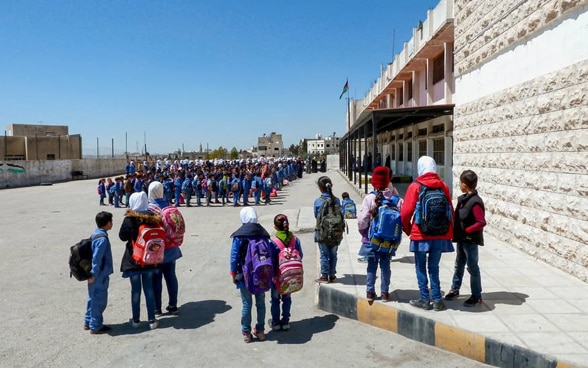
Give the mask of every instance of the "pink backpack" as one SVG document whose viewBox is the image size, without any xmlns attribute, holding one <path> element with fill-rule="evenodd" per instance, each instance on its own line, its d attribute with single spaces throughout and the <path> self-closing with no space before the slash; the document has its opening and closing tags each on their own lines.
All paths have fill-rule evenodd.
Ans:
<svg viewBox="0 0 588 368">
<path fill-rule="evenodd" d="M 280 250 L 278 257 L 277 291 L 282 295 L 287 295 L 302 289 L 303 285 L 303 265 L 301 256 L 295 246 L 297 238 L 294 235 L 287 247 L 279 238 L 274 238 L 273 240 Z"/>
<path fill-rule="evenodd" d="M 161 210 L 163 225 L 166 235 L 166 248 L 171 248 L 176 247 L 182 245 L 184 239 L 185 229 L 185 222 L 182 214 L 179 209 L 174 206 L 168 206 Z"/>
<path fill-rule="evenodd" d="M 163 227 L 159 226 L 152 227 L 142 223 L 139 227 L 139 233 L 137 239 L 132 242 L 133 246 L 133 260 L 142 266 L 149 265 L 156 265 L 162 263 L 164 259 L 164 255 L 166 236 Z"/>
</svg>

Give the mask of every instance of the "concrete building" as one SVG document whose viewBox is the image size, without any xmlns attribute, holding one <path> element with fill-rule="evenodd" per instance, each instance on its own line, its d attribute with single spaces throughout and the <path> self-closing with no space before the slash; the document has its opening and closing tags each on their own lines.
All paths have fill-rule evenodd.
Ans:
<svg viewBox="0 0 588 368">
<path fill-rule="evenodd" d="M 282 135 L 271 132 L 269 136 L 265 134 L 261 137 L 258 137 L 257 152 L 257 157 L 279 157 L 283 155 L 283 144 Z"/>
<path fill-rule="evenodd" d="M 458 177 L 464 169 L 471 169 L 479 174 L 478 189 L 485 201 L 488 225 L 486 230 L 502 240 L 588 282 L 588 121 L 588 42 L 584 39 L 588 31 L 588 3 L 584 0 L 498 0 L 494 2 L 472 2 L 465 0 L 442 0 L 413 31 L 413 37 L 385 70 L 364 99 L 349 101 L 347 128 L 340 155 L 349 178 L 358 181 L 358 175 L 351 169 L 352 158 L 363 160 L 365 153 L 382 154 L 394 172 L 415 177 L 415 163 L 424 153 L 438 160 L 440 176 L 453 187 L 454 197 L 458 195 Z M 368 171 L 363 167 L 361 182 L 368 183 Z"/>
<path fill-rule="evenodd" d="M 82 139 L 79 134 L 73 135 L 69 135 L 68 126 L 43 125 L 12 124 L 7 126 L 7 129 L 3 139 L 0 139 L 0 159 L 9 161 L 20 160 L 57 160 L 82 159 Z"/>
<path fill-rule="evenodd" d="M 337 154 L 339 151 L 339 144 L 340 138 L 334 134 L 331 136 L 326 136 L 318 135 L 313 139 L 306 139 L 307 149 L 307 155 L 322 155 Z"/>
</svg>

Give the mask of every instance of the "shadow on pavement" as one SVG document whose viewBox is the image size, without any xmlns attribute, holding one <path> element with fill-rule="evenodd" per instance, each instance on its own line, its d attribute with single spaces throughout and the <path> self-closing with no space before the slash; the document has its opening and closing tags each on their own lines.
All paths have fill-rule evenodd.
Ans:
<svg viewBox="0 0 588 368">
<path fill-rule="evenodd" d="M 220 300 L 204 300 L 200 301 L 185 303 L 179 307 L 179 312 L 177 316 L 167 315 L 173 318 L 160 319 L 160 327 L 172 327 L 178 329 L 195 329 L 214 321 L 216 315 L 224 313 L 232 309 L 232 306 L 227 305 L 226 301 Z"/>
<path fill-rule="evenodd" d="M 290 330 L 286 331 L 270 331 L 267 335 L 267 340 L 275 341 L 279 344 L 303 344 L 309 342 L 315 334 L 330 330 L 334 328 L 336 321 L 340 318 L 336 315 L 331 314 L 323 316 L 318 316 L 298 321 L 290 321 Z"/>
</svg>

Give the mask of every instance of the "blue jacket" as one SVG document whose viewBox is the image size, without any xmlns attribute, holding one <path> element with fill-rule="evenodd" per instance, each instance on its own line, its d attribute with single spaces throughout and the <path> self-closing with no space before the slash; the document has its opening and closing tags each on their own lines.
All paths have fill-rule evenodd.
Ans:
<svg viewBox="0 0 588 368">
<path fill-rule="evenodd" d="M 113 273 L 113 261 L 111 247 L 106 229 L 97 228 L 92 235 L 92 263 L 91 274 L 93 278 L 99 280 L 107 277 Z M 96 238 L 99 235 L 103 236 Z"/>
</svg>

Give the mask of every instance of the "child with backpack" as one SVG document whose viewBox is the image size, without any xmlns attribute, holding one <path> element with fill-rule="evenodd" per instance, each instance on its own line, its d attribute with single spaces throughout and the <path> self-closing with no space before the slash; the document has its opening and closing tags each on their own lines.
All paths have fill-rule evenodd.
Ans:
<svg viewBox="0 0 588 368">
<path fill-rule="evenodd" d="M 390 186 L 392 176 L 390 170 L 384 166 L 379 166 L 373 169 L 371 182 L 375 190 L 364 197 L 358 217 L 358 229 L 362 237 L 362 248 L 370 249 L 367 255 L 366 297 L 369 302 L 374 301 L 377 297 L 375 290 L 376 273 L 379 265 L 381 272 L 380 282 L 381 300 L 387 302 L 390 298 L 389 289 L 391 276 L 390 261 L 400 240 L 401 232 L 401 226 L 399 210 L 400 202 L 396 189 Z M 378 243 L 384 239 L 373 240 L 377 233 L 382 234 L 388 231 L 395 231 L 391 228 L 381 230 L 382 226 L 392 227 L 396 226 L 397 237 L 392 243 L 384 243 L 388 246 L 374 246 L 374 243 Z M 396 219 L 388 223 L 379 222 L 379 216 L 384 217 L 384 211 L 391 211 L 390 219 Z M 389 205 L 391 208 L 383 208 L 382 205 Z"/>
<path fill-rule="evenodd" d="M 265 304 L 265 294 L 270 288 L 273 276 L 273 257 L 270 237 L 267 231 L 258 222 L 257 214 L 252 207 L 245 207 L 239 212 L 242 226 L 231 235 L 232 243 L 230 258 L 230 273 L 233 282 L 240 291 L 242 301 L 241 324 L 241 330 L 244 342 L 250 343 L 254 336 L 262 342 L 266 339 L 264 330 L 266 309 Z M 251 331 L 253 296 L 255 297 L 255 305 L 257 313 L 256 327 Z"/>
<path fill-rule="evenodd" d="M 356 206 L 355 202 L 351 199 L 348 192 L 343 192 L 342 195 L 342 205 L 343 217 L 346 219 L 353 219 L 357 218 L 357 213 Z"/>
<path fill-rule="evenodd" d="M 104 204 L 105 206 L 104 199 L 106 198 L 106 194 L 105 179 L 103 178 L 101 179 L 99 179 L 97 190 L 99 197 L 99 205 L 103 206 Z"/>
<path fill-rule="evenodd" d="M 452 300 L 457 298 L 461 287 L 466 264 L 467 264 L 467 269 L 470 274 L 470 282 L 471 296 L 462 304 L 467 307 L 473 307 L 482 304 L 482 291 L 480 271 L 478 263 L 478 246 L 484 246 L 483 228 L 486 226 L 485 215 L 485 209 L 483 201 L 476 190 L 478 178 L 475 172 L 471 170 L 464 170 L 460 176 L 460 189 L 463 195 L 459 196 L 455 211 L 455 215 L 453 241 L 457 243 L 455 266 L 451 289 L 445 296 L 445 300 Z"/>
<path fill-rule="evenodd" d="M 123 278 L 129 278 L 131 286 L 131 296 L 132 316 L 129 322 L 133 328 L 138 328 L 140 323 L 141 288 L 145 297 L 149 327 L 152 330 L 158 327 L 158 322 L 155 315 L 156 310 L 154 289 L 154 276 L 159 273 L 158 264 L 142 264 L 134 258 L 134 244 L 138 239 L 141 225 L 157 227 L 161 226 L 161 216 L 148 211 L 148 198 L 144 191 L 134 193 L 130 196 L 129 203 L 129 208 L 126 212 L 125 217 L 119 231 L 119 238 L 125 243 L 125 250 L 122 257 L 120 270 Z"/>
<path fill-rule="evenodd" d="M 291 293 L 301 289 L 303 282 L 303 275 L 302 262 L 303 254 L 300 241 L 289 229 L 289 222 L 287 216 L 283 214 L 279 214 L 274 217 L 274 227 L 276 231 L 276 236 L 273 240 L 274 262 L 276 272 L 276 276 L 271 291 L 271 315 L 270 326 L 273 331 L 284 330 L 289 330 L 290 311 L 292 302 Z M 280 308 L 282 312 L 282 317 L 280 320 Z"/>
<path fill-rule="evenodd" d="M 330 283 L 336 280 L 337 253 L 339 244 L 342 240 L 345 226 L 339 199 L 333 195 L 332 189 L 333 185 L 331 179 L 327 176 L 321 176 L 317 182 L 321 194 L 314 202 L 314 215 L 316 219 L 316 225 L 314 235 L 314 241 L 318 243 L 320 255 L 320 270 L 321 276 L 315 280 L 318 284 L 325 282 Z"/>
<path fill-rule="evenodd" d="M 107 333 L 112 328 L 103 324 L 103 313 L 107 305 L 109 281 L 109 277 L 113 272 L 113 266 L 111 246 L 107 232 L 111 230 L 113 225 L 113 215 L 109 212 L 102 211 L 96 215 L 95 220 L 97 227 L 91 237 L 92 241 L 92 258 L 90 276 L 87 281 L 88 283 L 88 294 L 87 307 L 84 320 L 84 330 L 90 330 L 90 334 L 100 334 Z"/>
<path fill-rule="evenodd" d="M 417 163 L 418 178 L 408 186 L 401 210 L 402 227 L 404 232 L 410 237 L 410 251 L 414 252 L 416 273 L 419 290 L 419 299 L 410 300 L 410 305 L 427 310 L 444 311 L 446 307 L 442 299 L 439 277 L 439 265 L 442 253 L 455 251 L 452 244 L 453 232 L 453 206 L 449 189 L 446 183 L 439 177 L 435 160 L 428 156 L 421 156 Z"/>
</svg>

